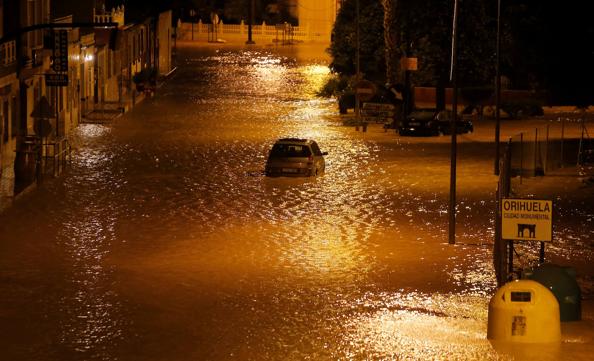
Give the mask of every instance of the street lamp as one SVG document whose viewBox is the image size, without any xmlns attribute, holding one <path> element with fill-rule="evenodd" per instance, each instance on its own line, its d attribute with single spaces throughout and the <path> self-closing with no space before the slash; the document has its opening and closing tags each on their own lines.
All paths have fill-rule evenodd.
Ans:
<svg viewBox="0 0 594 361">
<path fill-rule="evenodd" d="M 457 147 L 457 131 L 456 127 L 457 115 L 457 94 L 458 90 L 457 83 L 457 27 L 459 3 L 458 0 L 454 0 L 454 8 L 452 34 L 451 66 L 450 73 L 450 79 L 452 83 L 453 92 L 452 97 L 451 137 L 451 155 L 450 178 L 450 189 L 449 212 L 449 244 L 455 244 L 456 208 L 456 169 Z"/>
<path fill-rule="evenodd" d="M 355 119 L 356 129 L 357 131 L 360 123 L 360 96 L 357 87 L 361 79 L 360 78 L 360 28 L 359 21 L 360 5 L 359 0 L 356 0 L 356 61 L 356 71 L 355 102 Z"/>
<path fill-rule="evenodd" d="M 193 9 L 192 8 L 189 12 L 191 19 L 191 39 L 193 42 L 194 38 L 194 26 L 196 11 Z"/>
<path fill-rule="evenodd" d="M 497 0 L 497 23 L 496 46 L 496 75 L 495 98 L 495 116 L 496 120 L 495 133 L 495 155 L 494 174 L 499 176 L 500 172 L 500 96 L 501 86 L 500 63 L 500 56 L 501 34 L 500 20 L 501 10 L 501 0 Z"/>
<path fill-rule="evenodd" d="M 252 38 L 252 27 L 254 22 L 255 4 L 255 0 L 250 0 L 249 16 L 248 31 L 248 39 L 245 44 L 255 44 L 255 43 Z"/>
</svg>

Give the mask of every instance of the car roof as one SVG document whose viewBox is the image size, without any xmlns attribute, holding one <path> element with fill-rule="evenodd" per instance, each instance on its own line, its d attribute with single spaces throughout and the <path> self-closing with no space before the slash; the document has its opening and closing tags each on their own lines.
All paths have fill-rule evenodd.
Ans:
<svg viewBox="0 0 594 361">
<path fill-rule="evenodd" d="M 281 138 L 276 141 L 277 145 L 278 143 L 295 144 L 310 144 L 314 141 L 308 139 L 296 138 Z"/>
</svg>

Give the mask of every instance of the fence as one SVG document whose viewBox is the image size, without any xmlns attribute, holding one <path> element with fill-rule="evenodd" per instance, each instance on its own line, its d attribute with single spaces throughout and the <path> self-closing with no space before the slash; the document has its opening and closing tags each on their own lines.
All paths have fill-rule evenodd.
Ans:
<svg viewBox="0 0 594 361">
<path fill-rule="evenodd" d="M 64 170 L 66 166 L 71 160 L 71 146 L 66 138 L 54 139 L 43 139 L 33 135 L 23 136 L 20 140 L 15 162 L 15 174 L 16 178 L 15 185 L 15 195 L 36 181 L 40 181 L 43 176 L 49 174 L 55 177 L 59 176 Z"/>
<path fill-rule="evenodd" d="M 513 266 L 514 245 L 513 241 L 502 239 L 501 230 L 501 204 L 503 199 L 514 195 L 514 190 L 522 185 L 522 179 L 527 177 L 544 176 L 552 174 L 557 170 L 570 165 L 575 166 L 583 165 L 594 161 L 594 142 L 591 138 L 588 129 L 592 126 L 584 119 L 560 118 L 545 125 L 511 137 L 507 143 L 504 154 L 501 159 L 500 172 L 496 198 L 497 209 L 495 223 L 495 236 L 493 254 L 494 266 L 499 286 L 511 279 L 517 273 Z"/>
<path fill-rule="evenodd" d="M 594 149 L 594 142 L 590 137 L 588 130 L 591 126 L 583 119 L 576 119 L 560 118 L 543 126 L 516 135 L 510 138 L 509 144 L 511 155 L 510 164 L 512 176 L 520 185 L 524 177 L 542 176 L 568 165 L 579 165 L 589 160 Z"/>
<path fill-rule="evenodd" d="M 239 41 L 246 41 L 248 33 L 248 25 L 242 21 L 240 24 L 225 24 L 221 22 L 216 24 L 204 23 L 200 21 L 196 23 L 178 23 L 176 37 L 181 40 L 210 41 L 228 40 Z M 252 38 L 256 41 L 264 41 L 277 42 L 286 44 L 297 41 L 330 42 L 330 34 L 314 32 L 310 31 L 309 26 L 294 26 L 285 23 L 274 25 L 269 25 L 264 22 L 260 25 L 252 25 Z"/>
<path fill-rule="evenodd" d="M 62 138 L 44 142 L 44 152 L 45 158 L 43 164 L 43 173 L 48 174 L 51 168 L 51 174 L 55 177 L 59 176 L 63 171 L 67 163 L 71 161 L 71 146 L 66 138 Z"/>
</svg>

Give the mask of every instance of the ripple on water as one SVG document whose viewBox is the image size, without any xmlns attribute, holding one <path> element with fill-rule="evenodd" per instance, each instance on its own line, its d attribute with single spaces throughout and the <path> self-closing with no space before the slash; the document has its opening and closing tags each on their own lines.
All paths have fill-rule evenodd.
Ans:
<svg viewBox="0 0 594 361">
<path fill-rule="evenodd" d="M 16 225 L 9 230 L 10 245 L 0 244 L 18 253 L 16 265 L 35 265 L 37 272 L 13 266 L 6 279 L 33 287 L 3 287 L 6 300 L 22 300 L 31 323 L 56 325 L 58 335 L 30 335 L 5 346 L 46 350 L 56 345 L 80 353 L 78 359 L 143 359 L 168 360 L 237 358 L 242 359 L 425 359 L 427 355 L 437 359 L 495 359 L 484 337 L 486 301 L 494 286 L 489 256 L 493 225 L 484 215 L 493 211 L 493 201 L 462 194 L 458 210 L 461 245 L 447 246 L 447 188 L 439 177 L 445 173 L 438 156 L 424 158 L 420 149 L 426 145 L 399 140 L 380 142 L 354 135 L 349 128 L 335 126 L 336 103 L 313 96 L 328 75 L 327 67 L 270 50 L 201 50 L 180 48 L 178 74 L 156 95 L 110 125 L 81 125 L 72 141 L 76 149 L 71 168 L 60 182 L 51 182 L 32 198 L 31 205 L 6 218 Z M 262 175 L 267 153 L 277 137 L 313 137 L 328 154 L 326 175 L 309 179 L 266 178 Z M 579 241 L 571 230 L 557 229 L 560 248 Z M 27 311 L 42 303 L 44 312 L 30 316 Z M 566 253 L 592 256 L 591 247 L 584 253 L 574 247 Z"/>
</svg>

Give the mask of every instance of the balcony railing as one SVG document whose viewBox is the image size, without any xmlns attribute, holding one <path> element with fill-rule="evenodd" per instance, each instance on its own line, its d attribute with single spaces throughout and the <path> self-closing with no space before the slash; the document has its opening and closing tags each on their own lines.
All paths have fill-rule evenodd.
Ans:
<svg viewBox="0 0 594 361">
<path fill-rule="evenodd" d="M 6 66 L 14 64 L 16 61 L 16 41 L 13 40 L 0 45 L 0 66 Z"/>
</svg>

